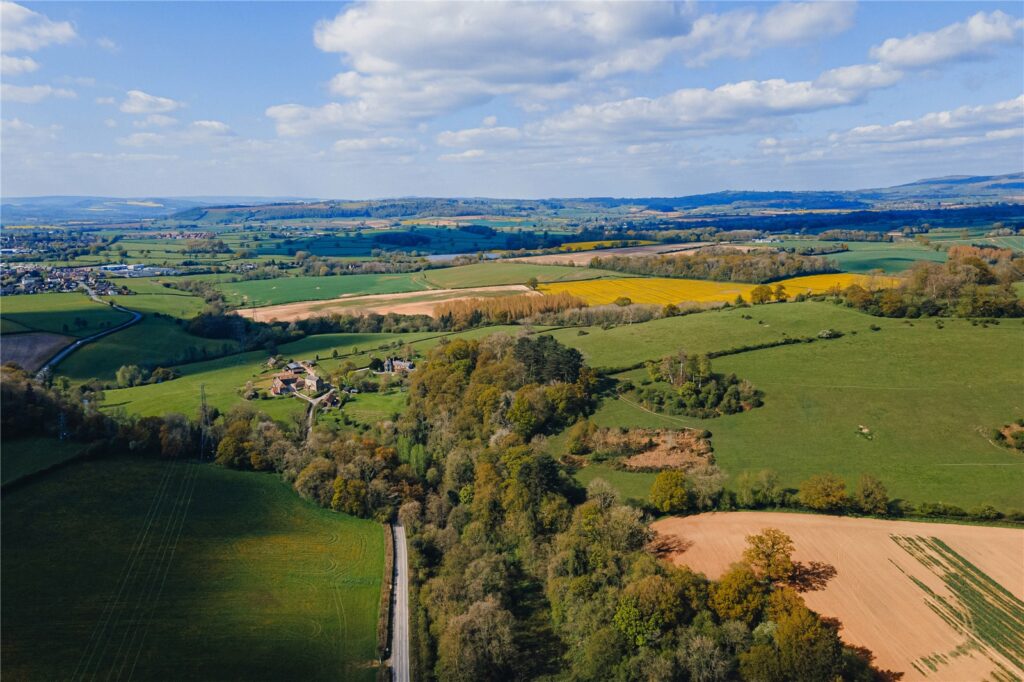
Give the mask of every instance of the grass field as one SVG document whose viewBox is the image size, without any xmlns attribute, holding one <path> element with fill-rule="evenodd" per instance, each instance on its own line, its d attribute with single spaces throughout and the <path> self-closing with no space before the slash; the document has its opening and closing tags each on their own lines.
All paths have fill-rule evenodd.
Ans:
<svg viewBox="0 0 1024 682">
<path fill-rule="evenodd" d="M 575 472 L 574 477 L 580 484 L 585 486 L 595 479 L 602 479 L 611 484 L 618 492 L 623 502 L 642 505 L 649 501 L 651 487 L 656 477 L 655 473 L 621 471 L 606 464 L 594 463 L 579 469 Z"/>
<path fill-rule="evenodd" d="M 608 329 L 597 327 L 584 327 L 585 336 L 575 327 L 551 332 L 561 342 L 579 349 L 592 367 L 608 370 L 632 366 L 646 360 L 659 358 L 682 349 L 690 353 L 704 353 L 737 347 L 782 341 L 786 338 L 814 336 L 823 329 L 832 328 L 843 331 L 860 330 L 867 332 L 876 319 L 830 303 L 804 302 L 716 310 L 683 316 L 659 319 L 643 324 L 621 325 Z M 878 324 L 889 324 L 887 320 L 880 320 Z"/>
<path fill-rule="evenodd" d="M 320 509 L 304 501 L 276 476 L 232 471 L 199 464 L 117 459 L 77 463 L 4 495 L 2 503 L 4 599 L 2 615 L 4 675 L 12 679 L 217 679 L 373 680 L 379 596 L 383 574 L 384 537 L 381 525 Z"/>
<path fill-rule="evenodd" d="M 54 438 L 42 437 L 30 437 L 13 440 L 4 440 L 0 451 L 0 484 L 4 485 L 73 458 L 81 452 L 84 446 L 82 443 L 71 441 L 61 441 Z"/>
<path fill-rule="evenodd" d="M 145 313 L 159 313 L 183 319 L 187 319 L 193 317 L 201 312 L 205 304 L 201 298 L 179 290 L 165 287 L 156 281 L 148 279 L 125 280 L 125 284 L 133 291 L 135 295 L 105 297 L 124 307 L 133 310 Z"/>
<path fill-rule="evenodd" d="M 416 273 L 381 275 L 373 274 L 318 277 L 306 276 L 224 283 L 217 286 L 232 305 L 251 305 L 260 306 L 311 300 L 331 299 L 346 295 L 385 294 L 422 290 L 429 288 Z"/>
<path fill-rule="evenodd" d="M 83 293 L 45 293 L 2 297 L 0 301 L 0 318 L 34 331 L 45 331 L 83 337 L 128 321 L 130 317 L 128 314 L 97 303 L 91 300 Z M 75 324 L 76 319 L 85 324 Z"/>
<path fill-rule="evenodd" d="M 513 262 L 485 262 L 458 267 L 428 270 L 421 273 L 427 283 L 434 288 L 461 288 L 513 284 L 524 284 L 532 277 L 543 283 L 604 278 L 610 277 L 621 278 L 622 274 L 604 270 L 586 268 Z"/>
<path fill-rule="evenodd" d="M 404 410 L 408 394 L 404 391 L 393 390 L 382 393 L 363 393 L 355 395 L 344 405 L 344 412 L 355 421 L 367 425 L 372 425 L 382 420 L 391 419 L 394 414 L 399 414 Z"/>
<path fill-rule="evenodd" d="M 177 366 L 183 376 L 170 382 L 107 391 L 102 407 L 107 410 L 122 410 L 134 414 L 159 416 L 171 412 L 178 412 L 191 416 L 197 414 L 201 386 L 205 385 L 209 404 L 224 411 L 243 401 L 238 392 L 251 380 L 257 388 L 268 388 L 273 374 L 265 365 L 268 355 L 262 351 L 253 351 L 208 361 Z M 320 367 L 329 374 L 346 361 L 352 361 L 359 367 L 367 366 L 372 356 L 382 357 L 386 349 L 409 344 L 421 354 L 445 337 L 477 338 L 501 331 L 516 331 L 517 327 L 488 327 L 450 335 L 431 332 L 404 334 L 329 334 L 312 336 L 280 347 L 279 352 L 285 359 L 303 359 L 320 357 Z M 286 420 L 305 411 L 306 403 L 294 398 L 283 397 L 251 402 L 252 406 L 277 420 Z M 331 358 L 333 350 L 338 352 L 338 359 Z"/>
<path fill-rule="evenodd" d="M 586 281 L 544 284 L 539 289 L 545 293 L 558 293 L 567 292 L 582 298 L 592 305 L 610 304 L 623 297 L 630 299 L 633 303 L 660 304 L 691 302 L 703 303 L 730 302 L 741 296 L 749 303 L 751 292 L 756 285 L 744 283 L 653 277 L 648 278 L 608 279 Z M 793 278 L 781 281 L 789 295 L 823 293 L 837 285 L 841 288 L 856 284 L 871 288 L 892 285 L 892 279 L 850 274 L 829 274 Z"/>
<path fill-rule="evenodd" d="M 846 242 L 849 251 L 825 255 L 824 257 L 836 261 L 839 267 L 846 272 L 863 274 L 875 270 L 881 270 L 886 273 L 893 274 L 908 270 L 916 261 L 945 262 L 946 256 L 945 251 L 937 251 L 927 246 L 911 241 L 897 242 Z M 814 240 L 785 240 L 780 246 L 789 248 L 820 247 L 836 247 L 840 242 Z"/>
<path fill-rule="evenodd" d="M 989 503 L 1002 510 L 1024 509 L 1024 462 L 1019 455 L 990 441 L 991 430 L 1024 414 L 1024 382 L 1019 353 L 1024 341 L 1024 327 L 1019 319 L 986 328 L 961 320 L 945 320 L 941 330 L 932 320 L 908 322 L 873 318 L 843 311 L 861 319 L 860 325 L 845 324 L 838 327 L 848 333 L 843 338 L 755 351 L 715 359 L 714 370 L 746 378 L 765 393 L 765 405 L 753 411 L 706 420 L 650 414 L 621 400 L 608 400 L 593 419 L 604 426 L 655 427 L 694 426 L 711 430 L 717 463 L 731 476 L 767 468 L 778 470 L 784 484 L 794 486 L 811 475 L 832 470 L 853 486 L 861 473 L 874 473 L 887 485 L 891 496 L 915 502 L 943 502 L 967 508 Z M 723 326 L 750 321 L 720 317 Z M 882 327 L 877 333 L 865 329 L 870 322 Z M 860 426 L 870 429 L 871 439 L 858 433 Z M 638 377 L 642 370 L 623 375 Z"/>
<path fill-rule="evenodd" d="M 73 352 L 57 366 L 56 373 L 67 377 L 74 381 L 83 381 L 93 378 L 112 380 L 120 366 L 133 364 L 152 369 L 158 366 L 169 366 L 215 356 L 236 352 L 239 346 L 238 341 L 223 339 L 207 339 L 191 335 L 172 320 L 150 316 L 146 316 L 138 323 L 86 345 Z"/>
<path fill-rule="evenodd" d="M 606 248 L 641 246 L 657 244 L 658 242 L 647 240 L 602 240 L 598 241 L 590 241 L 568 242 L 562 244 L 559 248 L 560 251 L 585 251 Z"/>
</svg>

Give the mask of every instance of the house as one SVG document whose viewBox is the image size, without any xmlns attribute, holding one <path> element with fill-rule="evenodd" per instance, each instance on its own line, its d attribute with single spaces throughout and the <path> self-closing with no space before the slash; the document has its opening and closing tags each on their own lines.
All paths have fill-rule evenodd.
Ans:
<svg viewBox="0 0 1024 682">
<path fill-rule="evenodd" d="M 404 360 L 397 358 L 389 357 L 385 360 L 383 371 L 387 373 L 400 373 L 409 372 L 415 369 L 415 362 Z"/>
</svg>

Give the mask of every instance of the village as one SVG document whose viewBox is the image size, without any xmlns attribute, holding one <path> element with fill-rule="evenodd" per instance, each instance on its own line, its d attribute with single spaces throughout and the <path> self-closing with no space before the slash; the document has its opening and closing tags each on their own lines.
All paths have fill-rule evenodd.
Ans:
<svg viewBox="0 0 1024 682">
<path fill-rule="evenodd" d="M 176 275 L 178 271 L 168 268 L 148 266 L 144 264 L 118 264 L 82 267 L 50 267 L 31 264 L 11 264 L 5 263 L 0 274 L 0 295 L 5 296 L 23 294 L 72 292 L 85 288 L 97 295 L 130 295 L 134 293 L 116 279 Z"/>
</svg>

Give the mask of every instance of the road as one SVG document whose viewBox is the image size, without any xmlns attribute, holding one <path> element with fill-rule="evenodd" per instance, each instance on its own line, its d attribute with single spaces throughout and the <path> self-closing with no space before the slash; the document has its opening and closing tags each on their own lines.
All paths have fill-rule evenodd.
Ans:
<svg viewBox="0 0 1024 682">
<path fill-rule="evenodd" d="M 310 404 L 307 410 L 307 437 L 311 435 L 315 422 L 315 416 L 317 408 L 322 401 L 335 392 L 335 388 L 332 388 L 317 398 L 311 398 L 300 392 L 293 393 L 293 395 L 304 400 Z"/>
<path fill-rule="evenodd" d="M 394 524 L 394 558 L 395 570 L 392 636 L 390 666 L 392 670 L 392 678 L 394 682 L 410 682 L 409 636 L 408 585 L 408 563 L 405 528 L 399 523 Z"/>
<path fill-rule="evenodd" d="M 83 346 L 105 336 L 109 335 L 133 325 L 143 318 L 143 314 L 123 307 L 116 304 L 109 306 L 132 315 L 132 319 L 117 326 L 78 340 L 61 350 L 43 365 L 38 372 L 37 376 L 54 367 L 69 355 Z M 92 300 L 105 306 L 109 304 L 100 298 L 90 289 L 85 290 Z"/>
</svg>

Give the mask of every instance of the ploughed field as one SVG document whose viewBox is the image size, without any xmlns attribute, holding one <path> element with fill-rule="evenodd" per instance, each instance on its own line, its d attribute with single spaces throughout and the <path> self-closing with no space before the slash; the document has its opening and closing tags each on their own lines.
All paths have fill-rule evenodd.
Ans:
<svg viewBox="0 0 1024 682">
<path fill-rule="evenodd" d="M 5 678 L 35 680 L 69 679 L 374 680 L 376 633 L 384 554 L 384 531 L 380 524 L 326 511 L 300 499 L 278 476 L 234 471 L 192 462 L 113 459 L 73 464 L 4 494 L 2 504 L 4 597 L 2 651 Z"/>
<path fill-rule="evenodd" d="M 746 537 L 769 527 L 779 528 L 793 538 L 804 597 L 809 607 L 842 623 L 841 635 L 847 643 L 871 649 L 878 667 L 904 674 L 903 680 L 1011 680 L 1024 676 L 1024 530 L 960 525 L 763 512 L 736 512 L 665 518 L 652 524 L 657 533 L 676 539 L 672 560 L 716 579 L 734 562 L 741 560 Z"/>
</svg>

